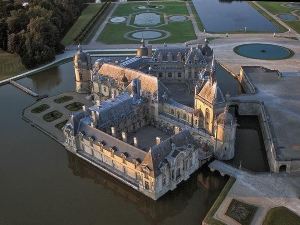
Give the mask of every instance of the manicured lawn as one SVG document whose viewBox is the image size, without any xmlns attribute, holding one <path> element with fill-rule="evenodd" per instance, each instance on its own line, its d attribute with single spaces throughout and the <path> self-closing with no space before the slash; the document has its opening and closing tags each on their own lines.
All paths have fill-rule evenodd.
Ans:
<svg viewBox="0 0 300 225">
<path fill-rule="evenodd" d="M 180 43 L 195 39 L 196 39 L 196 35 L 191 21 L 177 22 L 173 22 L 169 21 L 167 25 L 153 26 L 152 29 L 156 29 L 169 32 L 171 35 L 167 38 L 162 39 L 158 40 L 148 41 L 151 43 Z M 116 24 L 108 23 L 100 35 L 97 40 L 100 42 L 107 44 L 136 44 L 140 42 L 140 40 L 129 40 L 123 36 L 130 31 L 142 31 L 141 27 L 136 27 L 128 26 L 124 23 Z M 150 10 L 165 16 L 178 15 L 183 15 L 188 16 L 189 14 L 185 2 L 174 2 L 152 2 L 151 5 L 163 6 L 163 8 L 154 8 Z M 124 16 L 128 17 L 130 15 L 132 16 L 137 13 L 142 13 L 148 10 L 142 10 L 138 9 L 138 6 L 146 6 L 146 3 L 138 2 L 140 3 L 130 3 L 120 4 L 117 8 L 113 14 L 113 16 Z M 134 17 L 130 18 L 133 22 Z M 163 21 L 162 18 L 161 16 L 161 21 Z"/>
<path fill-rule="evenodd" d="M 299 225 L 300 223 L 300 217 L 288 209 L 284 207 L 277 207 L 269 210 L 264 220 L 263 225 Z"/>
<path fill-rule="evenodd" d="M 104 43 L 109 44 L 132 44 L 139 43 L 139 41 L 127 40 L 129 39 L 124 38 L 124 34 L 131 31 L 138 30 L 138 29 L 127 26 L 124 24 L 107 24 L 101 34 L 98 38 L 97 40 Z"/>
<path fill-rule="evenodd" d="M 67 102 L 73 99 L 73 97 L 71 96 L 62 96 L 53 100 L 55 101 L 53 102 L 60 104 L 66 102 Z"/>
<path fill-rule="evenodd" d="M 55 125 L 56 128 L 60 130 L 63 128 L 68 121 L 69 120 L 65 120 Z"/>
<path fill-rule="evenodd" d="M 294 10 L 290 10 L 292 9 L 281 5 L 283 3 L 281 2 L 273 2 L 259 1 L 258 3 L 262 6 L 269 11 L 274 14 L 284 13 L 288 13 Z"/>
<path fill-rule="evenodd" d="M 191 21 L 185 21 L 183 22 L 172 22 L 167 25 L 162 26 L 158 29 L 161 29 L 167 31 L 171 33 L 171 36 L 165 39 L 160 40 L 156 41 L 152 41 L 151 43 L 182 43 L 191 40 L 196 39 L 196 35 Z"/>
<path fill-rule="evenodd" d="M 287 24 L 300 34 L 300 21 L 285 21 L 286 25 Z"/>
<path fill-rule="evenodd" d="M 32 113 L 40 113 L 50 108 L 49 105 L 45 104 L 43 104 L 31 110 Z"/>
<path fill-rule="evenodd" d="M 276 15 L 279 14 L 286 13 L 290 13 L 295 10 L 297 9 L 295 8 L 287 7 L 280 5 L 283 3 L 279 2 L 267 2 L 263 1 L 265 2 L 256 2 L 258 3 L 270 12 Z M 292 28 L 297 32 L 300 33 L 300 22 L 299 20 L 297 21 L 282 21 L 284 22 Z"/>
<path fill-rule="evenodd" d="M 83 105 L 85 105 L 79 102 L 74 102 L 64 107 L 66 108 L 70 111 L 74 111 L 73 112 L 81 110 Z"/>
<path fill-rule="evenodd" d="M 152 9 L 155 11 L 165 13 L 169 15 L 189 15 L 186 6 L 185 2 L 153 2 L 150 4 L 159 6 L 160 5 L 164 6 L 164 8 L 160 9 Z M 136 10 L 135 7 L 141 6 L 145 6 L 148 4 L 144 3 L 126 3 L 128 4 L 123 4 L 118 6 L 118 7 L 113 14 L 113 16 L 127 16 L 132 13 L 139 12 L 142 10 Z"/>
<path fill-rule="evenodd" d="M 5 79 L 19 74 L 27 71 L 27 70 L 24 65 L 23 65 L 19 56 L 15 54 L 11 54 L 0 50 L 0 80 L 4 80 Z"/>
<path fill-rule="evenodd" d="M 63 39 L 62 42 L 63 45 L 68 45 L 72 44 L 76 36 L 78 35 L 97 13 L 101 8 L 102 6 L 102 4 L 90 4 L 83 10 L 81 15 L 70 29 Z"/>
<path fill-rule="evenodd" d="M 63 114 L 56 110 L 53 111 L 48 113 L 43 116 L 43 119 L 47 122 L 51 122 L 56 120 L 62 117 Z"/>
<path fill-rule="evenodd" d="M 252 221 L 256 211 L 257 211 L 257 207 L 252 205 L 247 204 L 239 201 L 235 199 L 233 199 L 230 204 L 225 214 L 238 222 L 242 225 L 250 225 Z"/>
</svg>

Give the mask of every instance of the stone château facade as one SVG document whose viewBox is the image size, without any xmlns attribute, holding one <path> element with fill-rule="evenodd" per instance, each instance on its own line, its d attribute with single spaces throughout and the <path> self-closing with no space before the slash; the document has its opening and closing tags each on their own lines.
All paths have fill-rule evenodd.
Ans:
<svg viewBox="0 0 300 225">
<path fill-rule="evenodd" d="M 171 48 L 165 46 L 152 52 L 152 48 L 143 42 L 141 46 L 137 51 L 136 57 L 124 60 L 120 63 L 103 63 L 98 59 L 91 69 L 89 56 L 80 49 L 74 58 L 76 81 L 78 85 L 78 92 L 88 92 L 95 103 L 93 107 L 83 107 L 83 112 L 72 115 L 63 130 L 66 139 L 65 144 L 67 149 L 95 165 L 130 186 L 155 200 L 176 187 L 181 181 L 185 180 L 213 156 L 225 160 L 232 159 L 234 155 L 234 149 L 236 122 L 226 106 L 226 98 L 221 91 L 216 78 L 215 60 L 212 49 L 206 43 L 195 47 Z M 194 107 L 185 105 L 177 101 L 176 97 L 169 87 L 185 83 L 189 89 Z M 87 76 L 77 76 L 84 73 L 85 71 Z"/>
</svg>

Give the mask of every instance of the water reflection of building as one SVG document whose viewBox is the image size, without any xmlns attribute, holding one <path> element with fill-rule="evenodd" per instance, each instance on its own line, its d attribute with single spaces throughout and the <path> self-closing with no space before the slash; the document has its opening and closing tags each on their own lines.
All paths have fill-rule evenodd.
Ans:
<svg viewBox="0 0 300 225">
<path fill-rule="evenodd" d="M 136 209 L 138 209 L 151 224 L 162 224 L 165 219 L 179 215 L 188 206 L 189 202 L 193 197 L 198 196 L 199 200 L 197 206 L 199 205 L 203 211 L 199 216 L 201 221 L 204 217 L 211 205 L 224 185 L 227 179 L 213 174 L 206 168 L 201 169 L 201 172 L 198 172 L 192 176 L 188 181 L 184 183 L 175 191 L 169 193 L 158 201 L 155 202 L 125 185 L 116 181 L 115 179 L 108 175 L 81 159 L 68 152 L 69 167 L 72 171 L 74 175 L 84 178 L 92 179 L 97 184 L 112 191 L 116 195 L 134 204 Z"/>
</svg>

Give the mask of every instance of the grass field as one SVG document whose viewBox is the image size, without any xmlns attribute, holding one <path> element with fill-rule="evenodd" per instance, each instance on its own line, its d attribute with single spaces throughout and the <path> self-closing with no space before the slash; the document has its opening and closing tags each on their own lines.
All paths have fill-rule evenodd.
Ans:
<svg viewBox="0 0 300 225">
<path fill-rule="evenodd" d="M 27 70 L 24 65 L 23 65 L 19 56 L 15 54 L 11 54 L 0 50 L 0 80 L 3 80 L 8 78 L 19 74 L 27 71 Z"/>
<path fill-rule="evenodd" d="M 66 46 L 67 45 L 72 44 L 74 39 L 84 28 L 91 20 L 97 13 L 101 8 L 102 6 L 102 4 L 90 4 L 83 10 L 80 16 L 70 29 L 63 39 L 62 42 L 62 44 Z"/>
<path fill-rule="evenodd" d="M 270 12 L 276 15 L 278 14 L 285 13 L 290 13 L 295 10 L 297 9 L 295 8 L 293 8 L 282 6 L 282 2 L 268 2 L 265 1 L 261 2 L 256 2 L 259 4 L 269 11 Z M 297 32 L 300 34 L 300 22 L 299 20 L 297 21 L 282 21 L 284 22 L 292 28 Z"/>
<path fill-rule="evenodd" d="M 284 207 L 277 207 L 269 210 L 264 220 L 263 225 L 299 225 L 300 223 L 300 217 L 288 209 Z"/>
<path fill-rule="evenodd" d="M 168 24 L 153 27 L 153 29 L 157 29 L 167 31 L 172 35 L 164 39 L 153 41 L 150 43 L 180 43 L 185 42 L 189 40 L 196 39 L 196 36 L 194 31 L 193 26 L 191 21 L 186 21 L 182 22 L 171 22 Z M 139 27 L 128 26 L 124 23 L 118 24 L 108 23 L 105 27 L 103 31 L 98 38 L 98 41 L 102 42 L 106 44 L 130 44 L 139 43 L 139 40 L 130 40 L 125 38 L 124 36 L 127 32 L 134 31 L 142 31 L 143 29 Z M 182 15 L 189 16 L 188 10 L 187 10 L 185 2 L 158 2 L 152 4 L 162 6 L 164 8 L 152 9 L 152 11 L 166 15 L 164 16 L 177 15 Z M 119 5 L 115 11 L 112 17 L 121 16 L 125 16 L 127 17 L 131 14 L 145 12 L 136 8 L 139 6 L 146 5 L 146 3 L 142 3 L 128 3 Z"/>
</svg>

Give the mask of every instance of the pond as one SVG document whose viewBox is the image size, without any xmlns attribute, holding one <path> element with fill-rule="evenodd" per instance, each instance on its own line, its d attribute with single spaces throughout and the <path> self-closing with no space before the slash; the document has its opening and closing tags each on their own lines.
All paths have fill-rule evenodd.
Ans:
<svg viewBox="0 0 300 225">
<path fill-rule="evenodd" d="M 277 26 L 272 23 L 251 6 L 248 2 L 244 1 L 233 1 L 229 3 L 216 0 L 193 0 L 193 3 L 199 16 L 202 21 L 207 32 L 214 32 L 218 33 L 233 32 L 244 31 L 245 27 L 247 28 L 247 31 L 258 32 L 276 32 L 279 30 Z"/>
<path fill-rule="evenodd" d="M 281 14 L 277 15 L 279 18 L 285 21 L 295 21 L 299 20 L 297 16 L 290 14 L 286 13 L 288 14 Z"/>
<path fill-rule="evenodd" d="M 295 53 L 291 50 L 282 46 L 270 44 L 254 43 L 251 44 L 248 44 L 240 45 L 234 48 L 235 53 L 244 57 L 256 59 L 269 60 L 277 60 L 286 59 L 292 57 Z"/>
<path fill-rule="evenodd" d="M 165 34 L 159 31 L 153 30 L 145 30 L 143 31 L 139 31 L 131 33 L 131 37 L 137 39 L 143 39 L 141 38 L 148 39 L 156 39 L 161 37 Z"/>
<path fill-rule="evenodd" d="M 149 12 L 144 12 L 146 13 L 142 13 L 135 15 L 134 22 L 135 25 L 144 26 L 153 26 L 161 23 L 160 16 L 160 15 L 155 13 Z"/>
<path fill-rule="evenodd" d="M 48 225 L 59 224 L 74 224 L 78 225 L 95 224 L 117 225 L 121 224 L 128 225 L 134 224 L 147 225 L 159 224 L 170 225 L 180 225 L 185 224 L 198 225 L 202 220 L 222 189 L 227 179 L 216 174 L 209 172 L 207 168 L 203 168 L 198 171 L 186 182 L 177 189 L 156 202 L 140 194 L 69 153 L 59 144 L 26 122 L 21 118 L 22 110 L 27 106 L 35 102 L 35 99 L 10 85 L 0 86 L 1 115 L 0 120 L 1 125 L 0 138 L 1 143 L 0 160 L 1 196 L 0 207 L 1 215 L 0 224 Z M 64 92 L 74 90 L 74 75 L 72 62 L 70 62 L 18 81 L 36 90 L 41 94 L 55 95 Z"/>
</svg>

